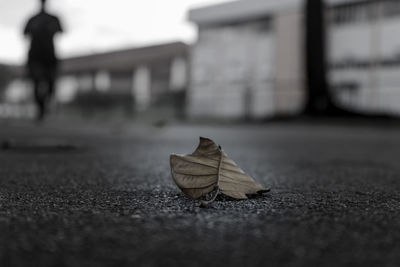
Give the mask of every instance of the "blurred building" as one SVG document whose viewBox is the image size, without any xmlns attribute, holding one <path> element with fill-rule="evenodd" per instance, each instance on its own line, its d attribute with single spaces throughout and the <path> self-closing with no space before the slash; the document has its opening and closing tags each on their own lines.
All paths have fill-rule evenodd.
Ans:
<svg viewBox="0 0 400 267">
<path fill-rule="evenodd" d="M 279 1 L 251 0 L 243 0 L 192 10 L 189 15 L 189 19 L 198 25 L 198 42 L 192 47 L 191 62 L 191 86 L 188 92 L 188 112 L 190 116 L 222 117 L 231 119 L 238 118 L 262 118 L 279 114 L 291 114 L 298 113 L 303 106 L 304 98 L 302 64 L 302 13 L 300 1 L 287 0 Z"/>
<path fill-rule="evenodd" d="M 362 1 L 331 1 L 328 16 L 329 24 L 328 29 L 329 61 L 330 71 L 329 76 L 331 87 L 339 101 L 346 106 L 360 111 L 373 113 L 378 112 L 383 112 L 395 115 L 400 115 L 400 1 L 396 0 Z"/>
<path fill-rule="evenodd" d="M 152 104 L 156 103 L 171 94 L 184 91 L 187 86 L 187 54 L 188 48 L 186 44 L 178 42 L 165 44 L 104 53 L 64 59 L 61 65 L 61 75 L 59 80 L 58 89 L 60 95 L 67 99 L 69 94 L 73 95 L 93 91 L 106 94 L 111 94 L 133 99 L 135 103 L 136 108 L 141 110 L 145 109 Z"/>
<path fill-rule="evenodd" d="M 58 102 L 69 102 L 86 96 L 84 104 L 97 97 L 106 104 L 128 102 L 138 111 L 166 103 L 180 107 L 186 106 L 186 112 L 189 117 L 206 117 L 231 119 L 246 118 L 263 118 L 300 113 L 303 109 L 307 95 L 305 86 L 304 25 L 305 0 L 239 0 L 222 4 L 195 9 L 189 12 L 189 19 L 198 26 L 198 41 L 191 47 L 179 42 L 117 51 L 65 59 L 61 63 L 61 71 L 57 89 Z M 330 89 L 336 101 L 346 108 L 368 113 L 384 113 L 400 115 L 400 36 L 400 0 L 326 0 L 326 20 L 328 78 Z M 6 98 L 15 102 L 27 97 L 30 85 L 21 77 L 9 83 Z"/>
<path fill-rule="evenodd" d="M 263 0 L 242 0 L 191 10 L 188 18 L 198 26 L 198 42 L 192 47 L 191 60 L 191 85 L 188 95 L 188 114 L 194 116 L 233 118 L 262 118 L 274 116 L 295 114 L 302 111 L 306 94 L 304 86 L 304 0 L 294 0 L 267 1 Z M 395 114 L 400 114 L 400 8 L 400 0 L 326 0 L 328 58 L 330 87 L 337 101 L 348 108 L 364 112 L 381 112 Z"/>
<path fill-rule="evenodd" d="M 187 71 L 188 65 L 187 58 L 188 46 L 180 42 L 170 43 L 116 51 L 63 59 L 60 62 L 60 74 L 57 83 L 57 102 L 71 102 L 83 95 L 87 95 L 86 99 L 104 99 L 109 102 L 115 100 L 123 102 L 131 102 L 136 110 L 144 110 L 152 105 L 165 101 L 170 102 L 175 97 L 182 98 L 188 84 Z M 8 86 L 6 95 L 10 101 L 17 102 L 31 97 L 30 83 L 24 77 L 24 72 L 22 67 L 19 72 L 19 78 L 11 82 Z M 99 94 L 103 98 L 97 98 Z"/>
</svg>

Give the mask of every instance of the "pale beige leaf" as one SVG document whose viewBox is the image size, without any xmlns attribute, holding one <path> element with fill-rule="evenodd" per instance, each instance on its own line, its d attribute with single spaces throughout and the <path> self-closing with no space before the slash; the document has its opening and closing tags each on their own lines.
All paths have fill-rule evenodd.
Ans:
<svg viewBox="0 0 400 267">
<path fill-rule="evenodd" d="M 200 142 L 198 147 L 192 154 L 186 155 L 170 155 L 170 161 L 172 177 L 179 188 L 188 196 L 194 199 L 202 197 L 216 189 L 222 193 L 233 198 L 240 199 L 246 199 L 248 194 L 255 194 L 259 192 L 269 191 L 254 180 L 238 167 L 236 163 L 227 156 L 218 145 L 209 139 L 200 137 Z"/>
</svg>

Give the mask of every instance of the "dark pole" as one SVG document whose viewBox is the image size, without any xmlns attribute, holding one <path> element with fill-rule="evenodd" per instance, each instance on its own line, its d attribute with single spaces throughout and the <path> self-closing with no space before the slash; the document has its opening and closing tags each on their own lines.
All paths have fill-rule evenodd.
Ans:
<svg viewBox="0 0 400 267">
<path fill-rule="evenodd" d="M 326 50 L 324 4 L 322 0 L 306 0 L 305 25 L 305 37 L 306 74 L 306 86 L 308 94 L 305 109 L 305 113 L 309 115 L 323 115 L 329 113 L 334 107 L 327 83 L 326 70 Z"/>
</svg>

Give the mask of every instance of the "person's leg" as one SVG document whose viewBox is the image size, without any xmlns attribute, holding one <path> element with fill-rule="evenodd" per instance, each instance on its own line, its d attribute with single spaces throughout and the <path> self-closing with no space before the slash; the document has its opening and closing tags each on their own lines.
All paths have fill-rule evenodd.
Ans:
<svg viewBox="0 0 400 267">
<path fill-rule="evenodd" d="M 47 81 L 48 89 L 47 94 L 48 92 L 47 96 L 48 94 L 48 100 L 50 101 L 53 97 L 55 89 L 55 79 L 52 77 L 50 77 Z"/>
<path fill-rule="evenodd" d="M 53 97 L 55 89 L 55 75 L 54 68 L 52 67 L 47 67 L 46 70 L 45 76 L 43 80 L 44 88 L 43 87 L 44 107 L 44 111 L 47 112 L 51 103 L 51 101 Z"/>
<path fill-rule="evenodd" d="M 42 85 L 43 85 L 40 79 L 36 78 L 34 79 L 33 80 L 34 88 L 34 92 L 35 100 L 38 112 L 37 113 L 37 118 L 38 120 L 42 120 L 45 114 L 45 102 Z"/>
<path fill-rule="evenodd" d="M 37 118 L 38 120 L 42 120 L 44 118 L 46 105 L 46 100 L 47 90 L 47 86 L 45 80 L 46 80 L 45 69 L 43 65 L 41 62 L 35 61 L 30 61 L 28 64 L 29 69 L 30 77 L 32 80 L 34 88 L 34 99 L 36 104 L 37 110 Z"/>
</svg>

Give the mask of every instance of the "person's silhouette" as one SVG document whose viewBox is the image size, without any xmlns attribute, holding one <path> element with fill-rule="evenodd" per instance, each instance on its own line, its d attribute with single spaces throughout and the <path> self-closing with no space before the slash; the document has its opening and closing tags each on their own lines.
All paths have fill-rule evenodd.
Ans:
<svg viewBox="0 0 400 267">
<path fill-rule="evenodd" d="M 46 113 L 48 104 L 54 92 L 55 82 L 57 71 L 58 60 L 55 53 L 54 42 L 53 41 L 55 34 L 63 31 L 59 19 L 55 16 L 51 15 L 46 12 L 46 0 L 40 0 L 41 4 L 41 8 L 40 12 L 29 19 L 24 29 L 24 35 L 30 37 L 30 41 L 31 41 L 27 64 L 28 74 L 34 85 L 34 91 L 35 99 L 38 109 L 38 119 L 42 119 Z"/>
</svg>

